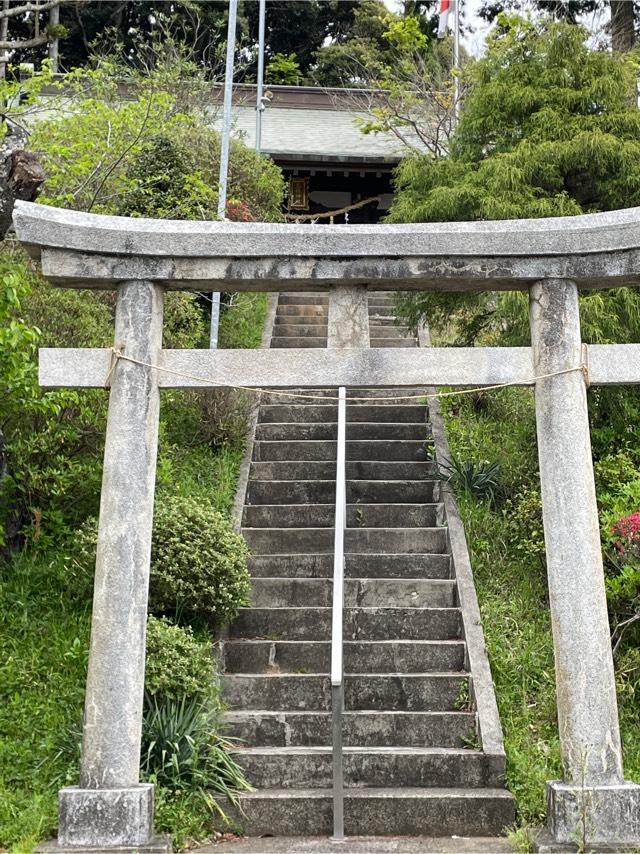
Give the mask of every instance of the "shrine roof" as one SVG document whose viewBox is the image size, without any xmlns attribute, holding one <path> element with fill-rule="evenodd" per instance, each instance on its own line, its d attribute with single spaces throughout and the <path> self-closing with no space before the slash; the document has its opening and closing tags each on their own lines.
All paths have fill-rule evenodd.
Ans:
<svg viewBox="0 0 640 854">
<path fill-rule="evenodd" d="M 262 125 L 262 151 L 278 160 L 283 159 L 296 161 L 377 163 L 395 165 L 408 150 L 393 133 L 362 133 L 358 123 L 371 118 L 363 107 L 375 97 L 375 93 L 364 90 L 323 89 L 316 87 L 270 86 L 264 89 L 272 94 L 271 101 L 263 112 Z M 234 86 L 234 102 L 232 116 L 233 135 L 241 139 L 251 148 L 255 145 L 256 101 L 256 87 L 250 85 Z M 223 123 L 219 93 L 214 96 L 214 125 L 219 129 Z"/>
</svg>

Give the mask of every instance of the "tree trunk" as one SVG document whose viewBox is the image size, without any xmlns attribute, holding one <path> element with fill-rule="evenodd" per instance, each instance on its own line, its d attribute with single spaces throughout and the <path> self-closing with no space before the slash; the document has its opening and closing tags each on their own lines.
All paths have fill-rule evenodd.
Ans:
<svg viewBox="0 0 640 854">
<path fill-rule="evenodd" d="M 614 52 L 625 52 L 629 51 L 634 47 L 635 39 L 635 29 L 634 6 L 633 0 L 610 0 L 611 14 L 611 24 L 612 48 Z"/>
<path fill-rule="evenodd" d="M 12 223 L 12 215 L 14 204 L 17 199 L 32 201 L 36 198 L 40 187 L 45 179 L 44 171 L 35 154 L 24 150 L 24 145 L 26 141 L 26 134 L 9 122 L 9 132 L 0 146 L 0 241 L 4 238 Z"/>
</svg>

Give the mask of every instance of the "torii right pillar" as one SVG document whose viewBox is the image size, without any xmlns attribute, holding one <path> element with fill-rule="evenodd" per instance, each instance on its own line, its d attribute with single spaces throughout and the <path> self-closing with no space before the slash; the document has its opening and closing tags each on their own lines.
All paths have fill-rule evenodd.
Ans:
<svg viewBox="0 0 640 854">
<path fill-rule="evenodd" d="M 578 369 L 560 373 L 583 363 L 577 285 L 572 281 L 553 279 L 536 282 L 530 290 L 530 323 L 535 376 L 553 375 L 536 381 L 535 394 L 538 446 L 550 607 L 554 648 L 559 732 L 564 780 L 548 782 L 548 831 L 538 839 L 538 851 L 582 850 L 611 850 L 608 846 L 640 845 L 640 786 L 624 781 L 613 661 L 607 608 L 588 419 L 585 373 Z"/>
</svg>

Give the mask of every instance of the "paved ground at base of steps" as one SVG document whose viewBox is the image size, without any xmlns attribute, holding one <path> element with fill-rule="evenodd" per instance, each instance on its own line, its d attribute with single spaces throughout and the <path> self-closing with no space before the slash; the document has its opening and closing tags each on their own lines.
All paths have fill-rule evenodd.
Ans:
<svg viewBox="0 0 640 854">
<path fill-rule="evenodd" d="M 197 849 L 198 854 L 209 852 L 213 854 L 419 854 L 481 854 L 510 854 L 515 850 L 506 839 L 488 838 L 465 838 L 461 837 L 445 838 L 421 837 L 350 837 L 341 842 L 332 841 L 324 837 L 297 837 L 292 838 L 272 837 L 238 839 Z"/>
</svg>

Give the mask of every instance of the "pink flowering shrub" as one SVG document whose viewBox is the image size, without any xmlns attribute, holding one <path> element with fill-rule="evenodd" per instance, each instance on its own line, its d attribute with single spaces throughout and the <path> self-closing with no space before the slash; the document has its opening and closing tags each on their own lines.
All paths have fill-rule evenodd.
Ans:
<svg viewBox="0 0 640 854">
<path fill-rule="evenodd" d="M 256 218 L 248 204 L 244 201 L 235 199 L 232 199 L 227 202 L 226 209 L 226 215 L 229 220 L 237 222 L 251 222 L 256 220 Z"/>
<path fill-rule="evenodd" d="M 613 544 L 620 557 L 624 558 L 635 557 L 640 557 L 640 510 L 618 520 L 611 528 L 612 533 L 616 538 Z"/>
</svg>

